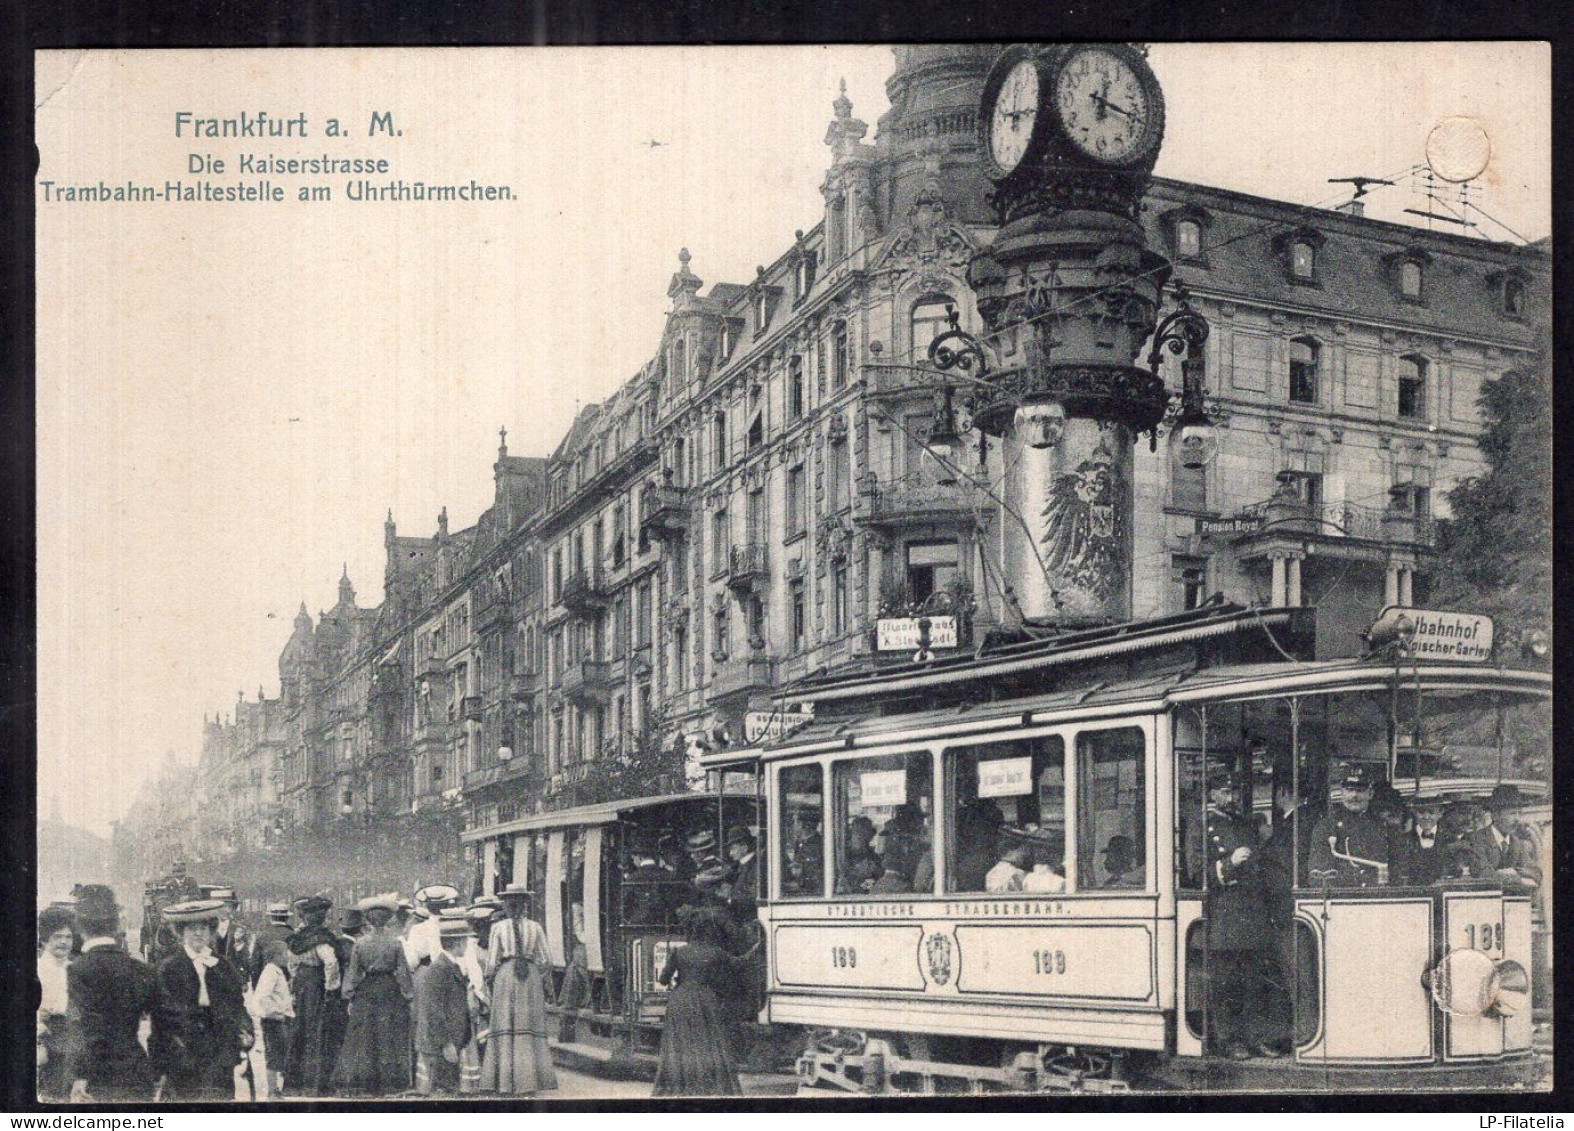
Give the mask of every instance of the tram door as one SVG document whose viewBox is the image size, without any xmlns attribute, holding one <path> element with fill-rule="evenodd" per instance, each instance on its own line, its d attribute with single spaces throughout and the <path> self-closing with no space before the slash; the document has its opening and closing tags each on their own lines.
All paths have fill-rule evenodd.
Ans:
<svg viewBox="0 0 1574 1131">
<path fill-rule="evenodd" d="M 1221 1044 L 1283 1053 L 1310 1038 L 1316 1023 L 1315 944 L 1294 924 L 1292 891 L 1304 871 L 1309 835 L 1319 813 L 1295 799 L 1321 798 L 1326 777 L 1319 744 L 1310 741 L 1286 700 L 1270 700 L 1182 709 L 1175 715 L 1177 992 L 1176 1052 L 1182 1056 L 1227 1051 Z M 1253 917 L 1255 946 L 1243 947 L 1240 920 L 1261 913 L 1267 918 L 1266 931 Z M 1233 845 L 1221 867 L 1215 835 Z"/>
</svg>

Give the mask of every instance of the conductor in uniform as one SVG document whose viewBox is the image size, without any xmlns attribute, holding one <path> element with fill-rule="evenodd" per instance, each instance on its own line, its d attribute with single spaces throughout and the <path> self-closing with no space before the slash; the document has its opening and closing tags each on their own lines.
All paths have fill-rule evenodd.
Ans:
<svg viewBox="0 0 1574 1131">
<path fill-rule="evenodd" d="M 1368 773 L 1356 767 L 1343 780 L 1337 804 L 1315 825 L 1310 844 L 1308 869 L 1312 885 L 1346 889 L 1382 886 L 1389 882 L 1389 835 L 1385 825 L 1369 812 L 1374 792 L 1374 782 Z"/>
<path fill-rule="evenodd" d="M 1239 811 L 1239 791 L 1222 766 L 1210 783 L 1205 820 L 1188 831 L 1187 856 L 1205 866 L 1206 969 L 1210 980 L 1209 1013 L 1215 1050 L 1232 1059 L 1243 1060 L 1256 1056 L 1275 1057 L 1282 1055 L 1277 1049 L 1259 1043 L 1256 1036 L 1262 1027 L 1255 1015 L 1262 1007 L 1264 978 L 1262 945 L 1268 926 L 1258 858 L 1258 838 L 1255 828 Z"/>
<path fill-rule="evenodd" d="M 243 976 L 230 962 L 213 953 L 214 934 L 224 903 L 214 899 L 174 904 L 164 910 L 164 919 L 177 929 L 181 949 L 160 964 L 157 974 L 157 994 L 148 1051 L 158 1069 L 166 1078 L 164 1098 L 172 1100 L 234 1100 L 234 1070 L 254 1043 L 253 1023 L 245 1005 Z"/>
</svg>

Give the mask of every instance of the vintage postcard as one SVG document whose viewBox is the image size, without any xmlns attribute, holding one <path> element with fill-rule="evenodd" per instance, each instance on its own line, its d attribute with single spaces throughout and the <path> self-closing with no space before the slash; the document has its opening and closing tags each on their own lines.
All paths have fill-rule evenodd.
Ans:
<svg viewBox="0 0 1574 1131">
<path fill-rule="evenodd" d="M 1540 43 L 1102 43 L 802 47 L 47 51 L 36 54 L 39 654 L 37 1096 L 49 1103 L 539 1100 L 1232 1093 L 1538 1092 L 1552 1087 L 1551 504 L 1551 49 Z"/>
</svg>

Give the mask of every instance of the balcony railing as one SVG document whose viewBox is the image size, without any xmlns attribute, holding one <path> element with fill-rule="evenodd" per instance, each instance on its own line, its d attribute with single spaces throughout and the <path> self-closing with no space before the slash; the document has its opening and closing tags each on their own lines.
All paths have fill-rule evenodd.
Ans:
<svg viewBox="0 0 1574 1131">
<path fill-rule="evenodd" d="M 564 579 L 561 590 L 560 603 L 577 615 L 583 616 L 604 609 L 611 601 L 599 563 L 582 569 Z"/>
<path fill-rule="evenodd" d="M 972 521 L 988 503 L 988 497 L 976 486 L 965 482 L 943 484 L 936 481 L 933 475 L 920 472 L 885 481 L 868 480 L 858 496 L 854 517 L 869 525 L 886 526 L 953 521 Z"/>
<path fill-rule="evenodd" d="M 644 512 L 641 521 L 641 529 L 651 538 L 661 541 L 685 536 L 689 527 L 690 517 L 689 492 L 687 488 L 663 484 L 648 487 L 643 497 Z"/>
<path fill-rule="evenodd" d="M 566 665 L 563 672 L 562 691 L 565 697 L 575 702 L 589 704 L 603 704 L 610 701 L 611 692 L 608 661 L 582 660 L 577 663 Z"/>
<path fill-rule="evenodd" d="M 761 544 L 731 546 L 728 558 L 728 585 L 735 590 L 751 590 L 762 586 L 768 579 L 768 560 L 765 546 Z"/>
<path fill-rule="evenodd" d="M 532 761 L 529 757 L 516 753 L 512 759 L 506 762 L 500 761 L 490 766 L 466 772 L 463 777 L 463 789 L 468 793 L 506 782 L 514 782 L 531 777 Z"/>
<path fill-rule="evenodd" d="M 1345 502 L 1312 503 L 1293 497 L 1277 496 L 1242 509 L 1242 516 L 1260 521 L 1259 529 L 1248 533 L 1246 537 L 1270 536 L 1276 533 L 1432 548 L 1435 544 L 1435 519 L 1392 508 L 1371 507 Z"/>
</svg>

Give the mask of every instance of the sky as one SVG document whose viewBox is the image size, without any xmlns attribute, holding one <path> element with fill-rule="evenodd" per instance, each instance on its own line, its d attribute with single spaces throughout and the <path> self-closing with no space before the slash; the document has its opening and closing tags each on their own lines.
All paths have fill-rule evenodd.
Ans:
<svg viewBox="0 0 1574 1131">
<path fill-rule="evenodd" d="M 821 217 L 826 131 L 841 78 L 872 139 L 894 60 L 889 47 L 842 47 L 199 51 L 40 53 L 36 67 L 39 180 L 65 185 L 204 179 L 190 164 L 225 160 L 220 185 L 266 179 L 236 173 L 240 154 L 388 158 L 393 177 L 509 185 L 516 200 L 482 204 L 358 203 L 343 199 L 336 177 L 332 202 L 295 203 L 296 178 L 274 177 L 292 196 L 287 203 L 71 203 L 38 199 L 39 793 L 44 812 L 57 796 L 64 819 L 104 833 L 166 756 L 195 761 L 204 717 L 278 690 L 277 657 L 301 601 L 314 613 L 332 604 L 345 567 L 364 606 L 381 600 L 382 520 L 391 508 L 402 534 L 430 535 L 442 506 L 458 530 L 487 506 L 500 425 L 512 454 L 548 455 L 581 405 L 601 399 L 637 371 L 658 343 L 680 247 L 704 282 L 746 282 Z M 1401 181 L 1368 197 L 1368 216 L 1401 221 L 1424 202 L 1407 180 L 1437 122 L 1468 114 L 1491 138 L 1491 163 L 1473 186 L 1475 202 L 1508 228 L 1483 227 L 1491 238 L 1539 238 L 1550 231 L 1550 56 L 1540 44 L 1154 45 L 1149 58 L 1164 87 L 1169 127 L 1156 173 L 1306 204 L 1337 204 L 1349 191 L 1326 178 L 1361 175 Z M 307 116 L 310 137 L 268 141 L 176 137 L 175 114 Z M 374 111 L 389 112 L 401 136 L 366 136 Z M 327 118 L 340 117 L 350 136 L 324 138 Z"/>
</svg>

